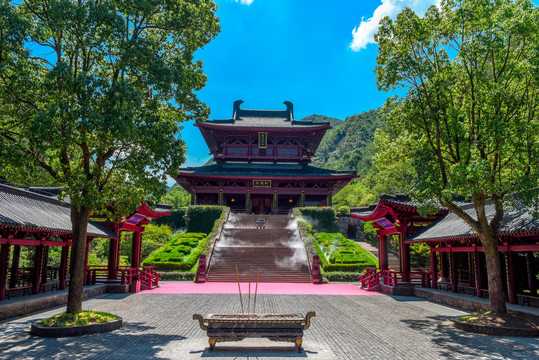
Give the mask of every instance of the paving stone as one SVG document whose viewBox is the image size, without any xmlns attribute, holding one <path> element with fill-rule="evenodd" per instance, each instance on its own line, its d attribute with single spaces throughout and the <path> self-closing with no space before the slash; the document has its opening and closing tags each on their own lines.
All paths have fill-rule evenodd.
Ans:
<svg viewBox="0 0 539 360">
<path fill-rule="evenodd" d="M 298 313 L 304 315 L 308 311 L 315 310 L 316 314 L 304 336 L 305 353 L 296 353 L 292 344 L 272 342 L 265 339 L 247 339 L 241 342 L 218 343 L 214 351 L 209 353 L 207 336 L 192 318 L 193 313 L 240 313 L 239 297 L 233 294 L 108 294 L 83 302 L 83 309 L 111 312 L 122 317 L 125 323 L 124 328 L 109 333 L 57 339 L 35 337 L 29 334 L 30 323 L 62 311 L 64 307 L 0 322 L 0 359 L 224 359 L 347 359 L 530 359 L 539 358 L 539 340 L 496 337 L 466 333 L 451 327 L 450 315 L 457 315 L 460 311 L 438 305 L 432 306 L 423 301 L 417 302 L 401 297 L 379 296 L 261 295 L 257 300 L 257 313 Z"/>
</svg>

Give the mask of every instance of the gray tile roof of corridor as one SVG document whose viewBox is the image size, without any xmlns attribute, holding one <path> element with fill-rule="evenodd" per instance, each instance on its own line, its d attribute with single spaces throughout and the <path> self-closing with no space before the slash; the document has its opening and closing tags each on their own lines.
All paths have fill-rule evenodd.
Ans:
<svg viewBox="0 0 539 360">
<path fill-rule="evenodd" d="M 58 200 L 54 198 L 29 191 L 2 184 L 0 184 L 0 225 L 16 228 L 35 230 L 41 230 L 53 233 L 72 233 L 72 227 L 70 215 L 70 208 L 68 204 L 63 204 Z M 114 237 L 114 234 L 91 221 L 88 225 L 88 235 L 92 236 L 109 237 Z"/>
<path fill-rule="evenodd" d="M 450 211 L 446 216 L 419 232 L 408 238 L 407 241 L 419 241 L 438 240 L 456 238 L 475 237 L 476 233 L 465 221 Z M 500 230 L 501 235 L 509 234 L 516 235 L 534 234 L 539 235 L 539 217 L 534 216 L 533 212 L 517 201 L 514 206 L 505 210 L 503 221 Z M 469 215 L 476 219 L 477 215 L 473 204 L 470 203 L 462 206 Z M 490 203 L 486 205 L 486 213 L 489 220 L 493 218 L 495 211 L 494 204 Z"/>
</svg>

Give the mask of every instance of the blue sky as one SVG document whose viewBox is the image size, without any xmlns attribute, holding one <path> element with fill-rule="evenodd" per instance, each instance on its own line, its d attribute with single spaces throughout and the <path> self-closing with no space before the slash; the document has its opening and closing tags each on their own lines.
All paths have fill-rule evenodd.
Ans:
<svg viewBox="0 0 539 360">
<path fill-rule="evenodd" d="M 299 119 L 312 114 L 319 114 L 343 119 L 347 116 L 380 107 L 388 95 L 377 90 L 373 71 L 376 63 L 377 44 L 364 44 L 374 35 L 377 19 L 386 14 L 394 15 L 407 4 L 423 11 L 426 1 L 387 0 L 381 1 L 337 0 L 217 0 L 219 7 L 217 15 L 220 19 L 221 33 L 197 55 L 204 63 L 204 71 L 208 78 L 206 87 L 197 94 L 211 109 L 210 119 L 230 118 L 232 114 L 232 102 L 238 99 L 244 100 L 243 108 L 260 109 L 284 109 L 283 100 L 294 102 L 295 119 Z M 182 135 L 188 146 L 186 166 L 198 166 L 209 160 L 208 150 L 198 129 L 190 122 L 184 124 Z M 351 47 L 354 37 L 353 32 L 361 25 L 357 31 L 355 49 Z"/>
<path fill-rule="evenodd" d="M 314 113 L 343 119 L 348 116 L 380 107 L 389 95 L 377 90 L 374 73 L 377 51 L 373 38 L 379 20 L 386 15 L 394 18 L 404 7 L 408 6 L 421 15 L 430 5 L 440 3 L 438 0 L 217 0 L 219 7 L 216 15 L 220 18 L 221 32 L 210 44 L 196 54 L 204 63 L 204 71 L 208 76 L 206 87 L 198 93 L 199 98 L 211 108 L 210 119 L 231 118 L 233 101 L 240 99 L 244 100 L 243 108 L 256 109 L 284 109 L 283 100 L 294 102 L 294 115 L 297 120 Z M 188 147 L 186 166 L 200 166 L 209 159 L 208 150 L 198 129 L 190 122 L 185 124 L 181 134 Z"/>
</svg>

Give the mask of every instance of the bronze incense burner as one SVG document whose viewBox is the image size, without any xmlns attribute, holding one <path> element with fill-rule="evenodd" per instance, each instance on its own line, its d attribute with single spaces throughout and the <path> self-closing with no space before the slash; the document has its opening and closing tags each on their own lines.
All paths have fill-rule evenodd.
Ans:
<svg viewBox="0 0 539 360">
<path fill-rule="evenodd" d="M 198 314 L 193 314 L 193 319 L 198 320 L 201 329 L 206 331 L 209 338 L 210 351 L 213 350 L 217 342 L 233 341 L 240 341 L 246 338 L 266 338 L 272 341 L 289 342 L 294 342 L 298 352 L 302 352 L 302 343 L 303 331 L 309 328 L 310 324 L 310 318 L 315 316 L 315 312 L 312 311 L 307 313 L 305 317 L 295 314 L 256 314 L 252 315 L 232 314 L 210 314 L 205 318 Z"/>
</svg>

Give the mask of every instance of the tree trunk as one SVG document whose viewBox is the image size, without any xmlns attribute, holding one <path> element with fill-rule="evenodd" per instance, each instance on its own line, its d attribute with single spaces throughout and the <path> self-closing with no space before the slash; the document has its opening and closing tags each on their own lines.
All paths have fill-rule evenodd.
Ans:
<svg viewBox="0 0 539 360">
<path fill-rule="evenodd" d="M 506 305 L 506 300 L 505 293 L 503 288 L 501 264 L 498 248 L 498 242 L 496 238 L 487 232 L 479 234 L 479 236 L 485 252 L 488 282 L 488 290 L 490 310 L 492 313 L 503 314 L 507 312 Z"/>
<path fill-rule="evenodd" d="M 70 280 L 66 313 L 78 313 L 82 311 L 82 300 L 84 273 L 84 265 L 87 235 L 87 229 L 89 220 L 90 210 L 87 208 L 77 208 L 72 205 L 71 208 L 71 219 L 73 232 Z"/>
</svg>

